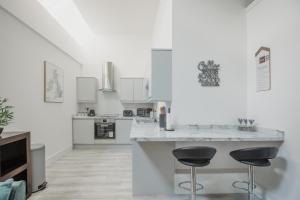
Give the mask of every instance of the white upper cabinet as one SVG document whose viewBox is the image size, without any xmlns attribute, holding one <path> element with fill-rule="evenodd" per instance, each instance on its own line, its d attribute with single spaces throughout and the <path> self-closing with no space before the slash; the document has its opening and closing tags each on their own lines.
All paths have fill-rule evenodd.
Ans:
<svg viewBox="0 0 300 200">
<path fill-rule="evenodd" d="M 97 101 L 97 79 L 93 77 L 77 77 L 77 102 L 80 103 L 96 103 Z"/>
<path fill-rule="evenodd" d="M 145 103 L 147 100 L 146 94 L 147 92 L 145 88 L 145 82 L 144 78 L 121 78 L 120 81 L 120 100 L 124 103 Z"/>
<path fill-rule="evenodd" d="M 122 102 L 129 103 L 133 102 L 134 98 L 134 80 L 129 78 L 121 78 L 120 81 L 120 91 L 119 96 L 120 94 L 120 99 Z"/>
<path fill-rule="evenodd" d="M 149 90 L 148 92 L 149 96 L 149 100 L 152 102 L 162 101 L 166 102 L 170 102 L 172 99 L 172 50 L 170 49 L 152 49 L 151 68 L 151 72 L 149 84 Z"/>
<path fill-rule="evenodd" d="M 138 103 L 139 102 L 145 102 L 146 100 L 146 95 L 145 95 L 146 93 L 144 85 L 144 80 L 143 78 L 139 78 L 134 80 L 134 101 Z"/>
</svg>

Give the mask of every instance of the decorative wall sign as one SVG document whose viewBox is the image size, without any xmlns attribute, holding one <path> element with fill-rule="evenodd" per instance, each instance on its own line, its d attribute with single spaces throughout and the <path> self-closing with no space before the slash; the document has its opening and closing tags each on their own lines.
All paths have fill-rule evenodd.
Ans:
<svg viewBox="0 0 300 200">
<path fill-rule="evenodd" d="M 261 47 L 256 53 L 255 55 L 256 59 L 256 88 L 257 92 L 262 91 L 266 91 L 271 89 L 271 78 L 270 53 L 270 48 L 265 47 Z"/>
<path fill-rule="evenodd" d="M 63 69 L 60 68 L 48 62 L 44 61 L 44 101 L 47 102 L 62 103 L 64 99 L 64 74 Z"/>
<path fill-rule="evenodd" d="M 200 72 L 198 76 L 199 81 L 203 87 L 216 87 L 220 86 L 220 82 L 219 73 L 220 66 L 219 64 L 215 64 L 213 60 L 208 60 L 207 64 L 206 65 L 205 61 L 201 61 L 198 65 L 198 69 Z"/>
</svg>

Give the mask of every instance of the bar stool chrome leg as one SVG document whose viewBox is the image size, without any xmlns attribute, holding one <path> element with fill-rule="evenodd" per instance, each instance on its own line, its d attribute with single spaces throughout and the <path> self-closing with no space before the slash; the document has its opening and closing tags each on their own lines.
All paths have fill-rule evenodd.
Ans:
<svg viewBox="0 0 300 200">
<path fill-rule="evenodd" d="M 203 190 L 204 188 L 205 187 L 201 184 L 197 183 L 196 174 L 196 167 L 191 167 L 190 170 L 190 181 L 183 181 L 178 184 L 178 187 L 185 190 L 190 192 L 190 196 L 189 200 L 196 200 L 196 195 L 197 191 Z M 189 184 L 189 187 L 184 185 Z"/>
<path fill-rule="evenodd" d="M 196 169 L 195 167 L 191 167 L 191 200 L 196 200 Z"/>
<path fill-rule="evenodd" d="M 240 189 L 246 191 L 247 191 L 248 195 L 247 196 L 248 198 L 246 199 L 251 200 L 260 199 L 255 195 L 255 191 L 254 191 L 256 187 L 254 177 L 254 166 L 250 165 L 248 167 L 248 181 L 237 181 L 233 182 L 232 186 L 235 188 Z M 247 185 L 247 187 L 242 187 L 237 185 L 242 184 Z"/>
<path fill-rule="evenodd" d="M 216 149 L 211 147 L 197 146 L 192 146 L 190 147 L 186 147 L 178 148 L 173 150 L 173 154 L 179 162 L 185 165 L 190 167 L 190 181 L 185 181 L 178 183 L 178 187 L 185 190 L 190 191 L 191 196 L 190 194 L 192 200 L 196 200 L 196 192 L 199 190 L 203 189 L 203 185 L 199 184 L 197 184 L 196 175 L 196 168 L 199 167 L 204 167 L 209 165 L 211 160 L 214 156 L 216 152 Z M 190 183 L 189 187 L 184 187 L 185 183 Z"/>
<path fill-rule="evenodd" d="M 253 200 L 255 199 L 254 188 L 255 190 L 254 177 L 254 167 L 251 165 L 249 165 L 248 170 L 248 178 L 249 182 L 248 187 L 248 198 L 249 200 Z"/>
</svg>

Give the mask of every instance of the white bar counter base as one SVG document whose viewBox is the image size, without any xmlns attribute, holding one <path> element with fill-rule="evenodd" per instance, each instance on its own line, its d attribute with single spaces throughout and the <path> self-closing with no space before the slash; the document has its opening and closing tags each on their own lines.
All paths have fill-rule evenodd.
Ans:
<svg viewBox="0 0 300 200">
<path fill-rule="evenodd" d="M 257 147 L 280 146 L 284 140 L 284 133 L 281 131 L 258 128 L 258 132 L 246 132 L 237 130 L 237 127 L 224 125 L 190 126 L 180 126 L 175 128 L 175 131 L 160 131 L 159 127 L 157 123 L 138 123 L 134 121 L 131 130 L 132 149 L 133 169 L 133 196 L 146 195 L 164 195 L 185 194 L 188 192 L 178 189 L 178 182 L 182 181 L 189 180 L 189 168 L 177 162 L 171 152 L 176 148 L 187 146 L 208 146 L 216 148 L 217 152 L 209 166 L 201 168 L 197 168 L 197 181 L 204 185 L 204 190 L 199 191 L 199 194 L 242 193 L 242 191 L 232 188 L 231 183 L 237 180 L 247 180 L 247 166 L 237 162 L 230 157 L 229 153 L 234 150 L 244 148 Z"/>
</svg>

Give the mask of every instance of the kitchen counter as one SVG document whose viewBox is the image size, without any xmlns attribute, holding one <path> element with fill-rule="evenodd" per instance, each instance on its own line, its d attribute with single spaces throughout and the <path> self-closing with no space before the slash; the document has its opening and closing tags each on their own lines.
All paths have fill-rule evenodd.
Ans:
<svg viewBox="0 0 300 200">
<path fill-rule="evenodd" d="M 108 117 L 98 116 L 91 117 L 89 116 L 73 116 L 72 119 L 97 119 L 106 118 Z M 125 117 L 119 116 L 121 117 L 112 117 L 113 119 L 118 120 L 132 120 L 135 118 L 131 117 Z"/>
<path fill-rule="evenodd" d="M 180 126 L 175 128 L 175 131 L 160 131 L 159 125 L 156 123 L 138 123 L 134 122 L 132 126 L 130 138 L 138 142 L 151 141 L 284 141 L 284 132 L 277 130 L 275 130 L 260 128 L 255 132 L 239 131 L 236 126 L 218 125 L 196 126 Z"/>
<path fill-rule="evenodd" d="M 255 132 L 249 132 L 239 131 L 236 126 L 220 125 L 195 126 L 195 125 L 175 127 L 175 131 L 160 131 L 158 123 L 139 123 L 134 119 L 130 136 L 132 143 L 132 184 L 133 195 L 165 195 L 184 194 L 184 191 L 177 186 L 180 181 L 189 181 L 189 168 L 177 162 L 172 153 L 173 149 L 189 146 L 209 146 L 217 149 L 217 154 L 211 162 L 209 166 L 197 169 L 197 172 L 201 174 L 200 182 L 205 186 L 205 190 L 198 191 L 201 194 L 235 193 L 238 192 L 229 183 L 247 178 L 247 166 L 237 162 L 230 157 L 230 152 L 237 149 L 256 147 L 264 147 L 269 146 L 280 147 L 284 140 L 284 133 L 280 131 L 260 128 Z"/>
<path fill-rule="evenodd" d="M 142 117 L 129 117 L 119 116 L 117 117 L 112 117 L 113 119 L 120 120 L 134 120 L 132 119 L 139 120 L 150 120 L 150 118 Z M 73 114 L 72 119 L 95 119 L 106 118 L 108 117 L 98 116 L 91 117 L 89 116 L 82 116 L 74 115 Z"/>
<path fill-rule="evenodd" d="M 92 117 L 88 116 L 79 116 L 76 115 L 72 116 L 72 119 L 97 119 L 102 118 L 100 116 L 96 116 Z"/>
</svg>

